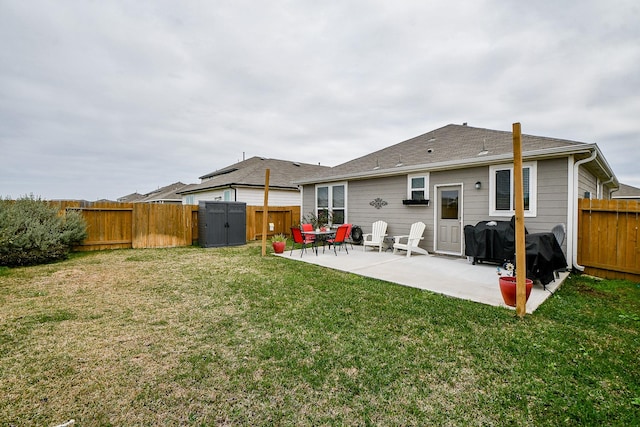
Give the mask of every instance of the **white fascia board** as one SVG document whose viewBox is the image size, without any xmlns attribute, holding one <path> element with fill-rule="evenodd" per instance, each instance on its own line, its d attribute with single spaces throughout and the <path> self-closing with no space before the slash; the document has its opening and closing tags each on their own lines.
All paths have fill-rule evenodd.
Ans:
<svg viewBox="0 0 640 427">
<path fill-rule="evenodd" d="M 615 187 L 619 187 L 619 182 L 616 176 L 611 167 L 599 148 L 596 144 L 594 144 L 596 150 L 598 154 L 596 160 L 604 172 L 606 176 L 610 178 L 614 184 Z"/>
</svg>

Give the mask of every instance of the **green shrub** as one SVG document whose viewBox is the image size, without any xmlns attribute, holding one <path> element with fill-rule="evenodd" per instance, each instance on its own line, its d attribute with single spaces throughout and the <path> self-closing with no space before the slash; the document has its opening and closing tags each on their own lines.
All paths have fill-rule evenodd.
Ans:
<svg viewBox="0 0 640 427">
<path fill-rule="evenodd" d="M 0 198 L 0 266 L 8 266 L 13 267 L 46 263 L 56 261 L 67 257 L 73 245 L 79 243 L 86 238 L 86 224 L 81 214 L 75 211 L 60 212 L 60 208 L 31 195 L 14 200 Z"/>
</svg>

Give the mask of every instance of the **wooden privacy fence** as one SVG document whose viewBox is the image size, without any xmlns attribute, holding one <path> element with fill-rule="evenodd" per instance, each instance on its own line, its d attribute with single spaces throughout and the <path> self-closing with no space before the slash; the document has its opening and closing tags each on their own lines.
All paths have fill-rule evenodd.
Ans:
<svg viewBox="0 0 640 427">
<path fill-rule="evenodd" d="M 85 251 L 127 248 L 149 248 L 189 246 L 197 239 L 197 206 L 187 205 L 136 203 L 95 202 L 64 201 L 59 203 L 61 209 L 76 210 L 81 212 L 87 224 L 87 238 L 74 250 Z"/>
<path fill-rule="evenodd" d="M 605 200 L 579 199 L 578 208 L 578 263 L 586 267 L 585 272 L 600 277 L 612 279 L 626 279 L 640 283 L 640 203 L 635 201 Z"/>
<path fill-rule="evenodd" d="M 291 233 L 290 228 L 300 223 L 300 206 L 285 206 L 275 207 L 269 206 L 267 218 L 268 224 L 274 224 L 273 231 L 267 225 L 268 237 L 281 233 L 290 236 Z M 264 214 L 264 209 L 260 206 L 247 206 L 246 215 L 246 223 L 247 240 L 256 240 L 262 238 L 262 229 Z"/>
<path fill-rule="evenodd" d="M 152 248 L 189 246 L 196 243 L 198 239 L 198 205 L 133 203 L 101 202 L 62 201 L 53 203 L 59 205 L 61 209 L 79 210 L 87 223 L 87 239 L 73 249 L 80 251 L 131 248 Z M 268 232 L 268 237 L 280 233 L 290 235 L 290 228 L 300 222 L 300 206 L 281 206 L 279 207 L 269 207 L 267 221 L 274 224 L 274 228 Z M 246 235 L 247 241 L 259 239 L 262 235 L 263 207 L 247 206 L 246 225 Z"/>
</svg>

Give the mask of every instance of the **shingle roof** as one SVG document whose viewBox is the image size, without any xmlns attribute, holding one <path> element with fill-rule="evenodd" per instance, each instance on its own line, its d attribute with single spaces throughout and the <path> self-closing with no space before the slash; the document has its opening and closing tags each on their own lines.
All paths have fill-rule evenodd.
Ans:
<svg viewBox="0 0 640 427">
<path fill-rule="evenodd" d="M 118 198 L 118 202 L 130 202 L 139 203 L 158 202 L 162 201 L 167 202 L 181 202 L 181 196 L 176 192 L 186 187 L 187 185 L 181 182 L 178 182 L 165 186 L 144 194 L 134 193 Z"/>
<path fill-rule="evenodd" d="M 181 195 L 215 188 L 226 187 L 231 185 L 236 186 L 264 187 L 266 169 L 270 169 L 269 184 L 270 188 L 290 189 L 297 190 L 297 185 L 292 182 L 305 177 L 314 176 L 330 169 L 330 167 L 283 160 L 258 157 L 252 157 L 248 159 L 202 176 L 200 184 L 193 184 L 180 191 Z"/>
<path fill-rule="evenodd" d="M 441 163 L 461 162 L 493 157 L 513 153 L 513 134 L 510 132 L 471 127 L 466 125 L 458 125 L 450 124 L 443 127 L 336 166 L 325 173 L 322 177 L 355 175 L 371 171 L 373 176 L 376 171 L 392 170 L 396 168 L 414 166 L 418 165 L 427 167 Z M 582 147 L 588 144 L 574 141 L 529 135 L 522 135 L 522 142 L 523 154 L 543 150 L 547 150 L 562 147 Z"/>
<path fill-rule="evenodd" d="M 125 196 L 123 196 L 117 199 L 118 202 L 124 203 L 135 202 L 140 200 L 146 197 L 142 194 L 136 192 Z"/>
<path fill-rule="evenodd" d="M 148 193 L 143 196 L 145 197 L 134 202 L 153 202 L 166 201 L 181 202 L 182 198 L 177 192 L 186 187 L 187 185 L 181 182 L 176 182 Z"/>
<path fill-rule="evenodd" d="M 612 195 L 613 198 L 630 199 L 640 199 L 640 188 L 624 184 L 621 183 L 618 191 L 614 192 Z"/>
</svg>

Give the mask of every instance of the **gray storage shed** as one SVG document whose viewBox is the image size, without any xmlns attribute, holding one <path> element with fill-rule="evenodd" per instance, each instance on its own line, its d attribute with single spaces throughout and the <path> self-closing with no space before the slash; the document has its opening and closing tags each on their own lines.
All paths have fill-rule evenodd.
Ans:
<svg viewBox="0 0 640 427">
<path fill-rule="evenodd" d="M 217 247 L 242 245 L 246 244 L 246 203 L 236 202 L 199 201 L 199 236 L 200 246 L 205 247 Z"/>
</svg>

